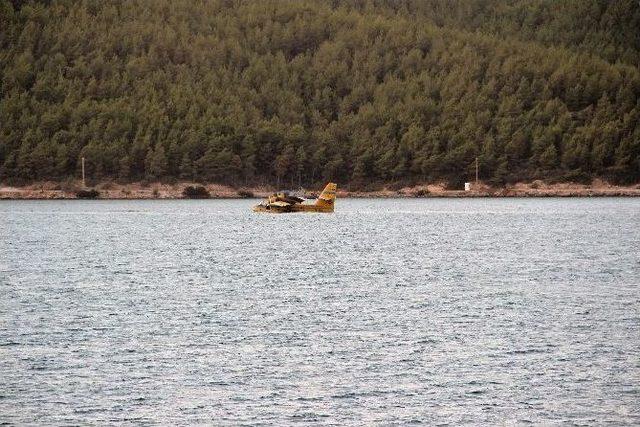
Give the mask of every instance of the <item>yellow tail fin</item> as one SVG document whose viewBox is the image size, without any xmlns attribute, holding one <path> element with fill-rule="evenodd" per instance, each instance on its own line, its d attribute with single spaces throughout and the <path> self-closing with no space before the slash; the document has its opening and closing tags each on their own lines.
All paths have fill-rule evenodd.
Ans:
<svg viewBox="0 0 640 427">
<path fill-rule="evenodd" d="M 333 183 L 328 183 L 318 198 L 315 204 L 317 206 L 333 206 L 335 201 L 336 197 L 337 184 Z"/>
</svg>

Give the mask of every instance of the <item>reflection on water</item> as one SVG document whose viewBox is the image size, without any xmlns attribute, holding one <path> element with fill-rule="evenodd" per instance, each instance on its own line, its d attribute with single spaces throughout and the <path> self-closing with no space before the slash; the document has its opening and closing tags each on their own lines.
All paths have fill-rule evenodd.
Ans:
<svg viewBox="0 0 640 427">
<path fill-rule="evenodd" d="M 140 423 L 290 424 L 295 422 L 341 425 L 427 423 L 471 424 L 512 422 L 639 423 L 640 373 L 640 199 L 427 199 L 423 200 L 338 200 L 336 214 L 261 215 L 249 212 L 254 201 L 16 201 L 0 203 L 0 421 L 19 424 Z"/>
</svg>

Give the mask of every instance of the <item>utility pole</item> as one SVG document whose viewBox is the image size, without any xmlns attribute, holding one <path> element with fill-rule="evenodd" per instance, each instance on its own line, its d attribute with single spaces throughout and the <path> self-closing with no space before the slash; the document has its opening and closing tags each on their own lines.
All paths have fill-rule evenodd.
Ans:
<svg viewBox="0 0 640 427">
<path fill-rule="evenodd" d="M 85 177 L 85 159 L 86 158 L 82 157 L 82 184 L 83 188 L 86 188 Z"/>
<path fill-rule="evenodd" d="M 477 187 L 479 174 L 478 161 L 478 157 L 476 157 L 475 160 L 475 183 Z"/>
</svg>

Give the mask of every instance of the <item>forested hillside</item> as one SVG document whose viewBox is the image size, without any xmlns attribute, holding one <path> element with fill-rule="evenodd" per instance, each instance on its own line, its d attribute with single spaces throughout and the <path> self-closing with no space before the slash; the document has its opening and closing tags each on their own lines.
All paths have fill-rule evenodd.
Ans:
<svg viewBox="0 0 640 427">
<path fill-rule="evenodd" d="M 265 183 L 291 186 L 312 185 L 330 179 L 355 188 L 378 183 L 448 180 L 454 185 L 471 177 L 474 158 L 479 157 L 481 179 L 494 183 L 533 179 L 586 181 L 596 176 L 622 183 L 640 182 L 640 6 L 636 0 L 355 0 L 314 1 L 70 0 L 31 2 L 0 0 L 0 180 L 19 183 L 45 179 L 62 180 L 79 174 L 80 159 L 85 156 L 88 176 L 94 179 L 147 180 L 184 179 L 242 185 Z"/>
</svg>

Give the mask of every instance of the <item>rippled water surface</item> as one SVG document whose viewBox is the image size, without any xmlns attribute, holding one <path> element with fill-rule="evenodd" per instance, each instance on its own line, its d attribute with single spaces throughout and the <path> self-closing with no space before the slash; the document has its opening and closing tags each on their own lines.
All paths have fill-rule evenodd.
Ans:
<svg viewBox="0 0 640 427">
<path fill-rule="evenodd" d="M 336 214 L 257 215 L 248 210 L 255 201 L 0 201 L 0 422 L 49 425 L 91 423 L 256 425 L 483 424 L 509 423 L 640 424 L 640 199 L 426 199 L 422 200 L 339 200 Z"/>
</svg>

